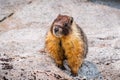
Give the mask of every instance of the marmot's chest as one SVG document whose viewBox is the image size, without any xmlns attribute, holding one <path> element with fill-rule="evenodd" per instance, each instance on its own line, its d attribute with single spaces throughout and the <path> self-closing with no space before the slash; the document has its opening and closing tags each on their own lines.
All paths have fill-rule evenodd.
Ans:
<svg viewBox="0 0 120 80">
<path fill-rule="evenodd" d="M 62 41 L 60 40 L 59 44 L 60 52 L 61 56 L 62 55 L 64 59 L 68 59 L 67 58 L 65 54 L 65 50 L 63 46 L 62 45 Z"/>
<path fill-rule="evenodd" d="M 65 39 L 61 39 L 59 43 L 60 48 L 64 50 L 64 52 L 68 52 L 72 50 L 72 51 L 77 50 L 78 52 L 80 47 L 82 44 L 82 40 L 81 42 L 79 38 L 67 38 Z"/>
<path fill-rule="evenodd" d="M 70 38 L 66 39 L 63 39 L 59 42 L 60 50 L 61 53 L 59 54 L 62 54 L 65 60 L 66 59 L 73 57 L 74 53 L 78 53 L 78 55 L 81 51 L 81 47 L 82 49 L 83 44 L 80 40 L 78 37 L 78 39 L 76 38 Z"/>
</svg>

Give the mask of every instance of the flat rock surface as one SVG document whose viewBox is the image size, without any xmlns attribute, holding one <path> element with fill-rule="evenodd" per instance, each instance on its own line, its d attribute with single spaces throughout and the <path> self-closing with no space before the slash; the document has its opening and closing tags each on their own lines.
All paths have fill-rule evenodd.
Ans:
<svg viewBox="0 0 120 80">
<path fill-rule="evenodd" d="M 96 1 L 98 0 L 90 0 L 92 1 L 82 0 L 0 0 L 0 80 L 86 80 L 120 80 L 120 5 L 120 1 L 115 0 L 115 1 L 111 0 L 107 1 L 102 0 Z M 68 68 L 67 64 L 65 60 L 65 66 L 67 70 L 64 71 L 58 68 L 48 54 L 43 52 L 43 53 L 38 51 L 44 48 L 45 37 L 46 33 L 49 29 L 52 22 L 56 17 L 59 14 L 64 14 L 69 15 L 74 17 L 74 19 L 78 25 L 80 25 L 86 34 L 88 38 L 89 46 L 89 51 L 87 57 L 79 71 L 79 75 L 76 77 L 72 77 L 70 71 L 69 66 Z"/>
</svg>

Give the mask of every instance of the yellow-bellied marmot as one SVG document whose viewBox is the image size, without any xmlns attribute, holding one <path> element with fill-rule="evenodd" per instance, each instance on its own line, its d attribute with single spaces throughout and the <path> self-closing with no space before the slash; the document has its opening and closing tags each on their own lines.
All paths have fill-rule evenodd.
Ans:
<svg viewBox="0 0 120 80">
<path fill-rule="evenodd" d="M 83 62 L 83 60 L 85 57 L 88 51 L 87 39 L 86 36 L 81 28 L 77 25 L 73 19 L 74 18 L 66 15 L 61 15 L 59 14 L 57 18 L 56 18 L 52 24 L 50 29 L 48 33 L 47 34 L 45 44 L 45 48 L 47 51 L 55 61 L 58 67 L 62 68 L 63 69 L 64 69 L 63 62 L 66 59 L 73 75 L 73 76 L 77 76 L 78 75 L 78 71 L 81 66 Z"/>
</svg>

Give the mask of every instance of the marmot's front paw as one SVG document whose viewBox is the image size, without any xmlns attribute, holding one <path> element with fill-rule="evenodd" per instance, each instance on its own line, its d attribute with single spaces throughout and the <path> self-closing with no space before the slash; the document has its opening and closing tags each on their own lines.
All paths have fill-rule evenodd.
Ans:
<svg viewBox="0 0 120 80">
<path fill-rule="evenodd" d="M 58 66 L 60 69 L 65 70 L 67 69 L 63 66 Z"/>
</svg>

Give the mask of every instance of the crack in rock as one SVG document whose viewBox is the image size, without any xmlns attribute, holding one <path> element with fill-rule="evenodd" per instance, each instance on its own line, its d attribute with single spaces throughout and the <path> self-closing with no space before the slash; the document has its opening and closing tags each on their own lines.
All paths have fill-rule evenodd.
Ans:
<svg viewBox="0 0 120 80">
<path fill-rule="evenodd" d="M 12 16 L 14 13 L 11 13 L 7 16 L 3 17 L 0 21 L 1 22 L 2 22 L 6 19 Z"/>
</svg>

